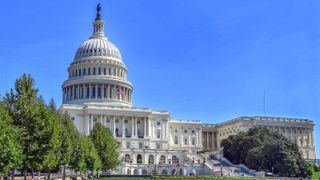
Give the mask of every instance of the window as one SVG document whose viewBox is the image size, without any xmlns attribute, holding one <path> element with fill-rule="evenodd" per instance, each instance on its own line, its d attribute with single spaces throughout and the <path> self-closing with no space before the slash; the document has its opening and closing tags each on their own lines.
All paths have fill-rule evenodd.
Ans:
<svg viewBox="0 0 320 180">
<path fill-rule="evenodd" d="M 130 161 L 130 156 L 131 155 L 127 154 L 125 156 L 125 162 L 129 163 Z"/>
<path fill-rule="evenodd" d="M 142 149 L 143 147 L 143 143 L 141 142 L 139 142 L 139 148 Z"/>
<path fill-rule="evenodd" d="M 96 75 L 96 68 L 93 68 L 93 75 Z"/>
<path fill-rule="evenodd" d="M 87 87 L 86 98 L 90 98 L 90 89 L 91 88 Z"/>
<path fill-rule="evenodd" d="M 139 154 L 137 156 L 137 164 L 142 164 L 142 156 L 143 155 Z"/>
<path fill-rule="evenodd" d="M 187 133 L 187 130 L 185 128 L 184 133 Z"/>
<path fill-rule="evenodd" d="M 88 68 L 88 75 L 91 75 L 91 68 Z"/>
<path fill-rule="evenodd" d="M 74 121 L 75 121 L 75 117 L 72 117 L 71 120 Z"/>
<path fill-rule="evenodd" d="M 116 119 L 115 122 L 118 123 L 119 123 L 119 119 Z"/>
<path fill-rule="evenodd" d="M 129 132 L 127 128 L 125 128 L 125 136 L 128 137 L 129 137 Z"/>
<path fill-rule="evenodd" d="M 175 133 L 178 133 L 178 131 L 179 130 L 175 129 Z"/>
<path fill-rule="evenodd" d="M 140 124 L 140 120 L 137 120 L 137 124 Z"/>
<path fill-rule="evenodd" d="M 139 137 L 143 136 L 141 135 L 141 131 L 138 127 L 137 131 L 138 137 Z"/>
<path fill-rule="evenodd" d="M 192 145 L 193 145 L 197 144 L 195 143 L 195 139 L 193 137 L 192 141 Z"/>
<path fill-rule="evenodd" d="M 157 121 L 157 125 L 160 125 L 160 121 Z"/>
<path fill-rule="evenodd" d="M 83 71 L 83 75 L 86 75 L 86 69 L 84 67 Z"/>
<path fill-rule="evenodd" d="M 166 160 L 165 156 L 163 155 L 160 156 L 159 164 L 165 164 Z"/>
<path fill-rule="evenodd" d="M 161 135 L 161 134 L 160 130 L 157 130 L 157 138 L 160 139 Z"/>
<path fill-rule="evenodd" d="M 98 68 L 98 74 L 101 75 L 101 68 Z"/>
<path fill-rule="evenodd" d="M 192 130 L 192 134 L 195 134 L 195 132 L 196 131 Z"/>
<path fill-rule="evenodd" d="M 149 164 L 154 164 L 154 156 L 153 155 L 149 155 L 149 160 L 148 158 Z"/>
<path fill-rule="evenodd" d="M 98 87 L 98 98 L 101 98 L 101 87 Z"/>
<path fill-rule="evenodd" d="M 130 147 L 130 142 L 126 142 L 126 148 L 129 149 Z"/>
<path fill-rule="evenodd" d="M 79 76 L 81 76 L 81 69 L 79 69 Z"/>
<path fill-rule="evenodd" d="M 127 124 L 128 124 L 128 120 L 124 120 L 124 123 Z"/>
<path fill-rule="evenodd" d="M 110 122 L 110 118 L 109 120 L 107 117 L 106 122 Z"/>
<path fill-rule="evenodd" d="M 158 142 L 156 145 L 156 149 L 160 149 L 161 147 L 161 146 Z"/>
<path fill-rule="evenodd" d="M 188 145 L 188 141 L 186 137 L 184 140 L 184 145 Z"/>
<path fill-rule="evenodd" d="M 103 74 L 106 75 L 106 68 L 103 69 Z"/>
<path fill-rule="evenodd" d="M 178 137 L 176 135 L 174 138 L 174 144 L 178 144 Z"/>
</svg>

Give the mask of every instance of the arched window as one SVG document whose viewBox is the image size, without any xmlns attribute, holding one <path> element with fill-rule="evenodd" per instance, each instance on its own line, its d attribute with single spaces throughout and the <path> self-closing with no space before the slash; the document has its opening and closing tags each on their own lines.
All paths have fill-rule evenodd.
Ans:
<svg viewBox="0 0 320 180">
<path fill-rule="evenodd" d="M 179 171 L 179 175 L 183 175 L 183 169 L 180 169 Z"/>
<path fill-rule="evenodd" d="M 176 176 L 177 174 L 176 170 L 174 168 L 171 173 L 171 175 Z"/>
<path fill-rule="evenodd" d="M 148 173 L 146 169 L 143 169 L 142 171 L 142 175 L 147 175 Z"/>
<path fill-rule="evenodd" d="M 176 135 L 174 138 L 174 144 L 178 144 L 178 137 Z"/>
<path fill-rule="evenodd" d="M 120 135 L 119 130 L 120 129 L 116 128 L 115 131 L 116 136 L 119 137 Z"/>
<path fill-rule="evenodd" d="M 165 169 L 163 169 L 161 173 L 161 175 L 168 175 L 168 171 Z"/>
<path fill-rule="evenodd" d="M 153 155 L 149 155 L 148 162 L 150 164 L 154 164 L 154 156 Z"/>
<path fill-rule="evenodd" d="M 165 164 L 166 163 L 166 159 L 164 155 L 161 155 L 160 158 L 159 164 Z"/>
<path fill-rule="evenodd" d="M 160 139 L 161 135 L 161 134 L 160 130 L 157 130 L 157 138 Z"/>
<path fill-rule="evenodd" d="M 138 169 L 134 169 L 134 175 L 138 175 Z"/>
<path fill-rule="evenodd" d="M 137 156 L 137 164 L 142 164 L 142 156 L 143 155 L 139 154 Z"/>
<path fill-rule="evenodd" d="M 125 162 L 129 163 L 130 161 L 130 156 L 131 155 L 127 154 L 125 156 Z"/>
<path fill-rule="evenodd" d="M 127 175 L 131 175 L 131 172 L 129 168 L 127 170 Z"/>
<path fill-rule="evenodd" d="M 179 158 L 178 160 L 177 156 L 173 155 L 172 158 L 172 163 L 174 164 L 179 163 Z"/>
</svg>

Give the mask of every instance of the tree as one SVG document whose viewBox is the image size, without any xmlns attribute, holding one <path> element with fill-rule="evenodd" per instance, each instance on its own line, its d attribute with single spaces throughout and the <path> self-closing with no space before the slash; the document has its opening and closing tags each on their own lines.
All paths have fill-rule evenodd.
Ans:
<svg viewBox="0 0 320 180">
<path fill-rule="evenodd" d="M 306 176 L 306 164 L 302 156 L 296 143 L 289 140 L 283 136 L 275 132 L 272 132 L 265 128 L 261 127 L 258 127 L 251 129 L 247 132 L 242 132 L 237 135 L 230 136 L 226 139 L 222 141 L 221 145 L 223 149 L 224 156 L 231 161 L 236 164 L 240 163 L 244 164 L 253 169 L 267 171 L 271 172 L 273 170 L 274 173 L 283 176 Z"/>
<path fill-rule="evenodd" d="M 0 177 L 2 173 L 2 175 L 7 175 L 8 171 L 16 168 L 20 165 L 21 161 L 22 152 L 17 135 L 19 134 L 17 130 L 17 129 L 14 128 L 12 124 L 12 120 L 8 113 L 4 108 L 1 102 L 0 104 L 0 156 Z"/>
<path fill-rule="evenodd" d="M 113 169 L 117 167 L 120 163 L 119 156 L 117 149 L 117 143 L 116 141 L 109 130 L 100 123 L 96 123 L 90 133 L 90 137 L 96 148 L 102 162 L 102 168 L 105 170 Z"/>
<path fill-rule="evenodd" d="M 20 136 L 19 140 L 22 147 L 22 159 L 21 170 L 25 171 L 30 170 L 38 170 L 36 171 L 51 169 L 55 168 L 58 163 L 57 150 L 60 146 L 59 135 L 59 128 L 57 119 L 50 113 L 42 98 L 38 95 L 38 91 L 34 86 L 34 81 L 30 75 L 25 74 L 16 80 L 14 90 L 11 89 L 10 93 L 7 93 L 4 99 L 4 104 L 13 120 L 13 124 L 19 130 Z"/>
<path fill-rule="evenodd" d="M 85 153 L 85 158 L 86 166 L 88 170 L 95 171 L 101 169 L 102 165 L 102 163 L 95 147 L 93 143 L 89 137 L 83 137 L 83 141 Z"/>
</svg>

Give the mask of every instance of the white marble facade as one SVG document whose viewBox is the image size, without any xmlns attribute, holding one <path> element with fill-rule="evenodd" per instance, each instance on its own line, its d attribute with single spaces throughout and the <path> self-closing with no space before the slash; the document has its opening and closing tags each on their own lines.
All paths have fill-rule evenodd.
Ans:
<svg viewBox="0 0 320 180">
<path fill-rule="evenodd" d="M 122 162 L 117 173 L 128 174 L 149 174 L 155 171 L 161 174 L 186 174 L 190 172 L 190 166 L 201 166 L 200 160 L 195 164 L 194 160 L 196 156 L 197 152 L 213 152 L 221 150 L 220 146 L 221 140 L 226 138 L 241 131 L 245 131 L 255 126 L 264 126 L 282 133 L 290 139 L 297 142 L 306 159 L 311 159 L 315 158 L 315 149 L 313 137 L 313 125 L 312 121 L 300 119 L 256 117 L 242 117 L 219 124 L 204 124 L 199 121 L 193 120 L 176 120 L 171 118 L 169 112 L 165 111 L 155 111 L 148 108 L 135 108 L 132 104 L 132 97 L 133 87 L 127 78 L 128 70 L 123 62 L 119 51 L 115 45 L 108 40 L 104 33 L 104 23 L 99 14 L 93 23 L 94 30 L 92 36 L 79 47 L 73 60 L 68 69 L 69 77 L 62 85 L 63 99 L 63 103 L 61 109 L 68 112 L 71 116 L 78 130 L 82 133 L 88 135 L 95 123 L 99 122 L 109 129 L 119 143 L 119 150 Z"/>
</svg>

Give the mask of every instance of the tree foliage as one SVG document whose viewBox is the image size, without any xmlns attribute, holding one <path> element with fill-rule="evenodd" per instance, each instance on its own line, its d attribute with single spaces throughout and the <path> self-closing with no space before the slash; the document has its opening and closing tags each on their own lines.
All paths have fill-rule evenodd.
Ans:
<svg viewBox="0 0 320 180">
<path fill-rule="evenodd" d="M 4 99 L 4 104 L 13 120 L 13 124 L 19 130 L 20 136 L 19 140 L 22 147 L 22 159 L 21 170 L 37 170 L 52 169 L 56 167 L 58 163 L 58 158 L 56 152 L 60 144 L 58 135 L 59 129 L 57 119 L 52 116 L 44 102 L 40 96 L 38 96 L 38 91 L 34 86 L 34 81 L 30 75 L 25 75 L 25 74 L 15 81 L 15 88 L 8 93 Z"/>
<path fill-rule="evenodd" d="M 265 128 L 259 127 L 251 129 L 246 133 L 242 132 L 237 135 L 230 136 L 226 139 L 222 141 L 221 145 L 223 148 L 223 152 L 224 156 L 232 162 L 236 164 L 244 164 L 251 168 L 258 170 L 264 170 L 262 171 L 272 172 L 272 168 L 274 173 L 283 176 L 306 176 L 307 171 L 306 164 L 302 156 L 296 143 L 289 140 L 283 136 L 275 132 L 272 132 Z"/>
<path fill-rule="evenodd" d="M 14 128 L 12 124 L 12 120 L 8 113 L 1 103 L 0 104 L 0 156 L 0 175 L 3 174 L 3 175 L 7 174 L 8 171 L 15 168 L 20 165 L 21 161 L 22 152 L 17 135 L 19 134 L 17 130 L 17 129 Z"/>
<path fill-rule="evenodd" d="M 116 141 L 109 130 L 100 123 L 96 123 L 90 133 L 90 137 L 96 148 L 100 158 L 102 162 L 102 168 L 105 170 L 112 169 L 116 168 L 119 164 L 120 162 L 119 158 L 119 154 L 117 151 L 117 145 Z"/>
</svg>

